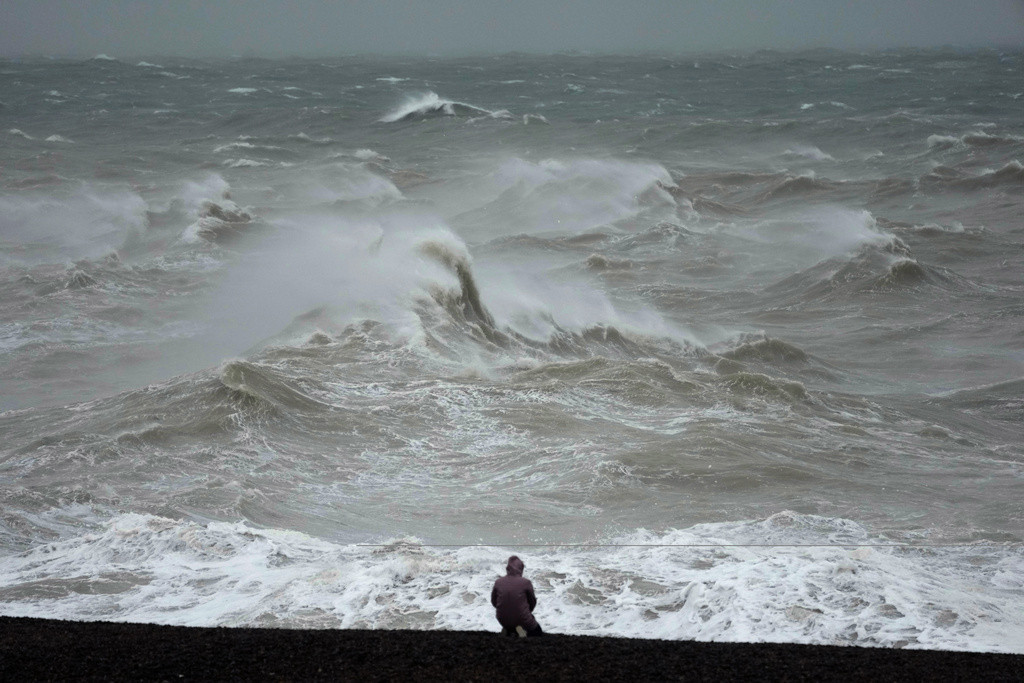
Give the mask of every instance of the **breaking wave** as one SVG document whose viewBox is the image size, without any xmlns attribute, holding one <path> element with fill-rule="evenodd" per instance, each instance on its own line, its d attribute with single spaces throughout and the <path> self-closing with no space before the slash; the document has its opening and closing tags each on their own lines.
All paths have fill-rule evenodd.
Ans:
<svg viewBox="0 0 1024 683">
<path fill-rule="evenodd" d="M 389 123 L 441 116 L 462 117 L 480 117 L 496 119 L 511 119 L 512 115 L 506 110 L 489 110 L 466 103 L 445 99 L 431 91 L 417 96 L 410 96 L 399 106 L 378 120 L 382 122 Z"/>
<path fill-rule="evenodd" d="M 947 149 L 953 147 L 986 147 L 1024 143 L 1024 138 L 1011 135 L 995 135 L 979 131 L 972 131 L 961 136 L 933 134 L 928 137 L 926 142 L 931 149 Z"/>
<path fill-rule="evenodd" d="M 538 617 L 549 632 L 721 642 L 759 641 L 1007 652 L 1023 652 L 1020 588 L 1021 556 L 1011 547 L 982 545 L 922 550 L 894 545 L 850 520 L 783 512 L 764 519 L 706 524 L 660 532 L 639 530 L 606 540 L 615 547 L 537 548 L 525 558 L 539 596 Z M 488 590 L 513 548 L 473 546 L 437 549 L 411 537 L 382 539 L 371 545 L 335 543 L 298 533 L 229 522 L 194 522 L 147 514 L 121 514 L 88 533 L 0 560 L 0 601 L 6 614 L 81 620 L 99 619 L 194 626 L 325 628 L 494 630 Z M 242 482 L 225 484 L 239 498 L 260 495 Z"/>
<path fill-rule="evenodd" d="M 969 190 L 996 187 L 1004 185 L 1017 185 L 1024 184 L 1024 166 L 1018 160 L 1012 160 L 1000 168 L 983 172 L 977 175 L 970 175 L 958 169 L 939 165 L 921 179 L 923 183 L 940 184 Z"/>
</svg>

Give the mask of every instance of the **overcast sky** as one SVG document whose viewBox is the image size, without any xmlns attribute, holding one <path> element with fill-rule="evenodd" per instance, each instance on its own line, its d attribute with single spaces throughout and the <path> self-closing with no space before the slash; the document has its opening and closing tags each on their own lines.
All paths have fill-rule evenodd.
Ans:
<svg viewBox="0 0 1024 683">
<path fill-rule="evenodd" d="M 594 52 L 750 50 L 767 47 L 780 48 L 832 47 L 850 49 L 902 46 L 991 46 L 1019 48 L 1024 44 L 1024 0 L 398 0 L 0 0 L 0 54 L 7 56 L 32 55 L 134 57 L 152 55 L 217 56 L 324 56 L 356 53 L 459 54 L 512 51 L 551 52 L 573 49 Z"/>
</svg>

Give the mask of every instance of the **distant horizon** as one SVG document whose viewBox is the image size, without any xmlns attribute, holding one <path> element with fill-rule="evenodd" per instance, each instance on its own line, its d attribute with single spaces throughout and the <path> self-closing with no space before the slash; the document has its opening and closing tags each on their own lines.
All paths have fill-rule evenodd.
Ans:
<svg viewBox="0 0 1024 683">
<path fill-rule="evenodd" d="M 108 61 L 124 62 L 153 59 L 176 59 L 190 61 L 270 61 L 360 58 L 422 58 L 448 60 L 521 56 L 526 57 L 552 57 L 556 56 L 575 57 L 627 58 L 632 57 L 645 58 L 737 57 L 750 56 L 761 53 L 801 54 L 822 52 L 850 55 L 866 55 L 910 51 L 964 53 L 989 52 L 1015 54 L 1024 54 L 1024 45 L 967 45 L 947 44 L 934 46 L 900 45 L 871 48 L 850 48 L 826 46 L 806 47 L 761 47 L 680 51 L 656 50 L 620 51 L 621 52 L 571 49 L 552 51 L 513 50 L 485 52 L 443 53 L 415 52 L 360 52 L 309 54 L 216 54 L 193 56 L 174 53 L 130 53 L 118 54 L 113 52 L 83 53 L 42 53 L 0 54 L 0 60 L 12 61 L 31 60 L 74 61 Z"/>
<path fill-rule="evenodd" d="M 0 55 L 11 57 L 37 56 L 86 57 L 100 54 L 141 56 L 158 55 L 218 58 L 253 55 L 270 59 L 348 55 L 457 57 L 515 53 L 548 55 L 576 51 L 591 54 L 625 55 L 658 53 L 691 54 L 733 51 L 827 49 L 867 51 L 945 46 L 968 48 L 1020 49 L 1024 44 L 1024 2 L 1020 0 L 979 0 L 969 6 L 950 0 L 721 0 L 713 5 L 692 0 L 521 0 L 515 4 L 496 0 L 388 0 L 372 3 L 293 0 L 287 4 L 269 0 L 185 0 L 173 3 L 138 0 L 6 0 L 0 7 Z"/>
</svg>

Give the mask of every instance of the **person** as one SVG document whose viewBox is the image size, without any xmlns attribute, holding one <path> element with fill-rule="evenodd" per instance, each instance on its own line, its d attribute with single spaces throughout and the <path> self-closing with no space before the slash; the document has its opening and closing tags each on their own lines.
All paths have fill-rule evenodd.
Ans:
<svg viewBox="0 0 1024 683">
<path fill-rule="evenodd" d="M 491 603 L 495 608 L 495 615 L 502 628 L 502 634 L 508 636 L 533 637 L 542 635 L 543 631 L 532 614 L 537 602 L 532 582 L 522 576 L 526 564 L 517 556 L 513 555 L 507 560 L 506 575 L 496 580 L 491 592 Z"/>
</svg>

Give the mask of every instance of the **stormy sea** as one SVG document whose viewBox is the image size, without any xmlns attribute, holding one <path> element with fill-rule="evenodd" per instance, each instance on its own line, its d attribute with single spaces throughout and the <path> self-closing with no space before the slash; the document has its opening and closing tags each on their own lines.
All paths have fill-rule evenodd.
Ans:
<svg viewBox="0 0 1024 683">
<path fill-rule="evenodd" d="M 348 56 L 331 59 L 5 59 L 0 67 L 0 615 L 204 626 L 498 631 L 488 594 L 511 552 L 521 556 L 538 595 L 537 619 L 548 632 L 707 641 L 769 641 L 1023 653 L 1024 633 L 1024 52 L 899 50 L 859 53 L 819 50 L 686 56 L 507 55 L 453 59 Z"/>
</svg>

